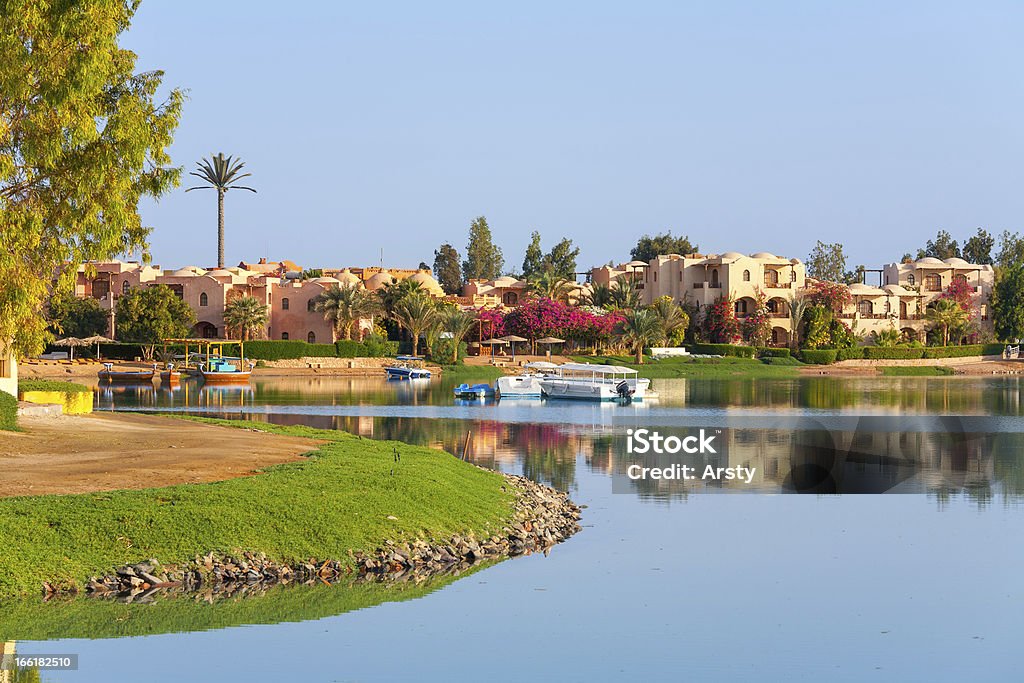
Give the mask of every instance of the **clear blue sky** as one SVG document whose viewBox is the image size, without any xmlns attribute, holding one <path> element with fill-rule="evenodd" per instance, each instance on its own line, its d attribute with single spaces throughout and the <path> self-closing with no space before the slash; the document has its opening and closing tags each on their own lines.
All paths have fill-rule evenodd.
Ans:
<svg viewBox="0 0 1024 683">
<path fill-rule="evenodd" d="M 163 2 L 144 0 L 125 44 L 140 54 L 140 69 L 164 68 L 167 82 L 191 93 L 171 153 L 190 170 L 199 157 L 219 151 L 244 157 L 259 193 L 229 193 L 227 200 L 227 261 L 288 257 L 306 266 L 376 265 L 382 247 L 387 266 L 414 267 L 445 240 L 464 252 L 468 224 L 479 213 L 487 216 L 509 267 L 518 269 L 531 230 L 540 230 L 547 248 L 564 234 L 581 246 L 580 267 L 625 259 L 640 233 L 670 229 L 689 235 L 704 251 L 763 250 L 805 258 L 816 238 L 845 243 L 852 264 L 875 267 L 916 249 L 943 227 L 962 240 L 982 225 L 992 232 L 1024 228 L 1022 89 L 1024 4 L 908 2 L 505 3 Z M 167 267 L 216 262 L 216 218 L 214 193 L 178 190 L 157 204 L 145 203 L 142 217 L 153 226 L 153 261 Z"/>
</svg>

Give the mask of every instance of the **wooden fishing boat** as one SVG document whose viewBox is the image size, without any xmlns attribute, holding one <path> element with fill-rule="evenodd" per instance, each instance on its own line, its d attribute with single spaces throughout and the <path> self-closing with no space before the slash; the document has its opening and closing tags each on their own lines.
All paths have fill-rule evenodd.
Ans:
<svg viewBox="0 0 1024 683">
<path fill-rule="evenodd" d="M 206 384 L 224 384 L 249 383 L 252 369 L 256 364 L 252 361 L 248 361 L 248 369 L 241 369 L 241 359 L 231 359 L 239 361 L 237 365 L 222 357 L 212 357 L 206 362 L 200 363 L 198 367 L 199 373 Z"/>
<path fill-rule="evenodd" d="M 151 382 L 156 372 L 157 366 L 155 363 L 151 369 L 114 370 L 112 363 L 103 363 L 103 370 L 98 371 L 98 377 L 101 382 L 120 383 L 132 383 Z"/>
</svg>

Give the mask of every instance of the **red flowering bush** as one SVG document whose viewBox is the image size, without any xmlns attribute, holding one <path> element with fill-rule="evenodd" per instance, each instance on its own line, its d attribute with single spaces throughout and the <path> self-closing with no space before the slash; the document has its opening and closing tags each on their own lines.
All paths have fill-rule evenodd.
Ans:
<svg viewBox="0 0 1024 683">
<path fill-rule="evenodd" d="M 740 339 L 740 327 L 734 313 L 734 303 L 730 297 L 723 296 L 713 304 L 706 308 L 703 320 L 704 331 L 709 341 L 713 343 L 737 343 Z"/>
<path fill-rule="evenodd" d="M 476 311 L 477 318 L 482 321 L 483 334 L 493 338 L 501 337 L 506 335 L 505 326 L 505 314 L 497 309 L 480 309 Z"/>
<path fill-rule="evenodd" d="M 825 307 L 836 313 L 840 313 L 844 307 L 852 303 L 852 297 L 847 286 L 843 284 L 826 281 L 812 281 L 809 286 L 807 295 L 812 305 Z"/>
<path fill-rule="evenodd" d="M 502 328 L 503 335 L 511 334 L 533 339 L 551 336 L 588 344 L 596 344 L 606 342 L 610 340 L 622 318 L 621 314 L 614 312 L 599 314 L 547 298 L 533 298 L 525 302 L 504 316 Z"/>
</svg>

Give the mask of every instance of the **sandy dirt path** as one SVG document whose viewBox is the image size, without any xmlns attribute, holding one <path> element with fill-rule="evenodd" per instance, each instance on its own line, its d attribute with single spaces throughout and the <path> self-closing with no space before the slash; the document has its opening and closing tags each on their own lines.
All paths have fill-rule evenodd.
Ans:
<svg viewBox="0 0 1024 683">
<path fill-rule="evenodd" d="M 119 489 L 138 489 L 185 483 L 209 482 L 249 475 L 266 466 L 302 459 L 301 455 L 316 449 L 318 441 L 190 422 L 167 417 L 129 414 L 95 413 L 87 416 L 19 417 L 20 432 L 0 432 L 0 497 L 31 495 L 79 493 Z"/>
</svg>

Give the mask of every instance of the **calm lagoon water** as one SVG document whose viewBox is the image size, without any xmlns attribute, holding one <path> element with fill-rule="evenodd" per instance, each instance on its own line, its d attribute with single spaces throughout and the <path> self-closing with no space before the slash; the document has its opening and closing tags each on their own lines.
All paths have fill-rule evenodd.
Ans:
<svg viewBox="0 0 1024 683">
<path fill-rule="evenodd" d="M 454 678 L 596 680 L 910 680 L 1017 679 L 1017 636 L 1024 631 L 1023 548 L 1024 436 L 1019 379 L 908 378 L 727 381 L 655 380 L 659 400 L 626 406 L 567 403 L 456 403 L 447 382 L 389 384 L 377 379 L 272 378 L 245 389 L 114 389 L 98 394 L 99 409 L 169 410 L 347 430 L 364 436 L 433 445 L 482 465 L 519 473 L 568 491 L 585 509 L 584 531 L 545 555 L 508 561 L 420 590 L 345 594 L 349 589 L 301 590 L 238 601 L 244 613 L 225 618 L 225 606 L 177 611 L 142 605 L 90 617 L 89 629 L 72 619 L 66 606 L 26 607 L 20 652 L 80 653 L 79 671 L 44 673 L 44 680 L 102 681 L 139 676 L 159 681 L 198 675 L 216 680 L 437 680 Z M 751 485 L 663 482 L 643 487 L 624 482 L 626 429 L 720 429 L 724 450 L 707 463 L 756 466 L 760 472 Z M 126 637 L 41 642 L 63 633 Z M 813 491 L 815 495 L 778 495 L 793 490 Z M 881 491 L 907 495 L 853 495 Z"/>
</svg>

